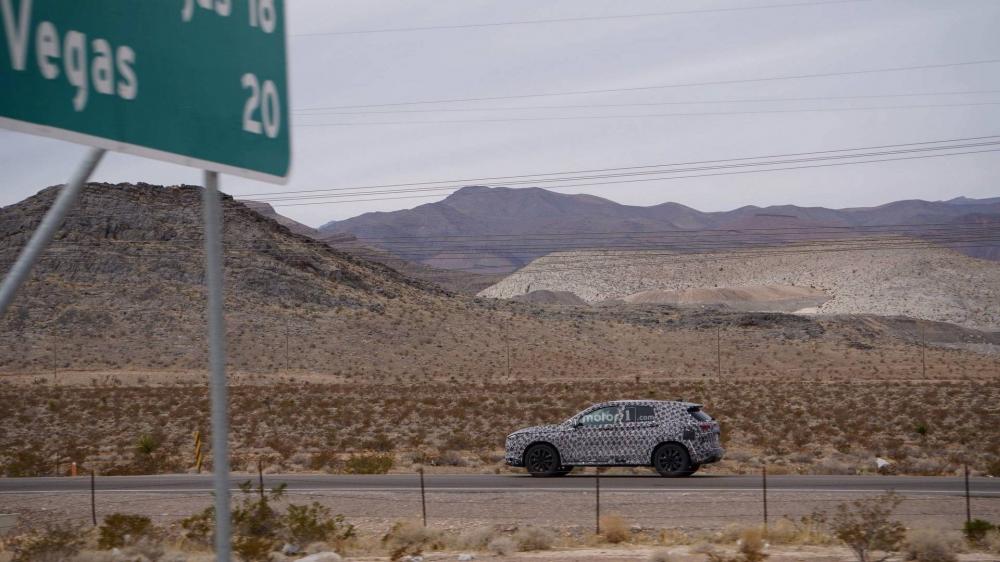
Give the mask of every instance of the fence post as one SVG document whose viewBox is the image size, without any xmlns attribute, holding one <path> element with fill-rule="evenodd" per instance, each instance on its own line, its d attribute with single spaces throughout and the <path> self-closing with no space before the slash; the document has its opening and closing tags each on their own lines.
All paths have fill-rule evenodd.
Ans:
<svg viewBox="0 0 1000 562">
<path fill-rule="evenodd" d="M 265 498 L 264 486 L 263 473 L 262 458 L 258 458 L 258 465 L 259 487 L 260 496 L 262 503 Z"/>
<path fill-rule="evenodd" d="M 90 485 L 91 499 L 91 510 L 92 520 L 93 526 L 97 526 L 96 508 L 95 493 L 95 471 L 93 468 L 91 471 Z"/>
<path fill-rule="evenodd" d="M 600 467 L 597 467 L 596 470 L 595 482 L 596 500 L 596 514 L 595 523 L 596 534 L 600 534 L 601 531 L 600 526 Z"/>
<path fill-rule="evenodd" d="M 763 518 L 765 530 L 766 531 L 768 523 L 768 514 L 767 491 L 767 477 L 766 464 L 762 468 L 763 510 Z"/>
<path fill-rule="evenodd" d="M 418 468 L 420 479 L 421 505 L 422 511 L 422 516 L 423 526 L 427 528 L 427 516 L 426 507 L 425 490 L 424 471 L 423 467 Z"/>
<path fill-rule="evenodd" d="M 965 492 L 966 514 L 966 521 L 967 523 L 971 522 L 971 504 L 970 497 L 969 474 L 969 470 L 967 462 L 964 466 L 964 482 Z"/>
</svg>

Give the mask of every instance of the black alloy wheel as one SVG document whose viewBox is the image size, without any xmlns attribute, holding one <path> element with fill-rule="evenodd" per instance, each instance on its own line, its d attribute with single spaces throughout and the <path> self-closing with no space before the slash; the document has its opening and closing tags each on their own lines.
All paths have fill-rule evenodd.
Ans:
<svg viewBox="0 0 1000 562">
<path fill-rule="evenodd" d="M 532 476 L 551 476 L 555 475 L 559 472 L 561 467 L 558 453 L 552 445 L 542 444 L 537 444 L 532 446 L 525 452 L 524 459 L 524 463 L 525 467 Z"/>
<path fill-rule="evenodd" d="M 661 476 L 670 477 L 677 477 L 690 476 L 693 472 L 688 452 L 683 446 L 675 443 L 667 443 L 657 448 L 653 456 L 653 464 L 655 469 Z"/>
</svg>

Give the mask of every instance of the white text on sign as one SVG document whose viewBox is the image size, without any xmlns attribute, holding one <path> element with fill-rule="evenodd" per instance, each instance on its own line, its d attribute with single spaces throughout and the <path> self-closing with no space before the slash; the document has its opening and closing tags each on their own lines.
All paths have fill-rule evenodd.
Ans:
<svg viewBox="0 0 1000 562">
<path fill-rule="evenodd" d="M 109 41 L 101 38 L 89 39 L 86 34 L 76 30 L 67 30 L 63 35 L 50 21 L 42 21 L 32 27 L 32 0 L 21 0 L 19 10 L 15 10 L 12 0 L 0 0 L 5 34 L 12 69 L 21 72 L 26 71 L 28 66 L 27 55 L 34 28 L 34 35 L 37 71 L 47 80 L 56 80 L 62 75 L 77 90 L 71 101 L 76 111 L 82 111 L 86 108 L 91 88 L 99 94 L 116 96 L 124 100 L 134 100 L 138 94 L 138 78 L 134 69 L 136 54 L 130 46 L 124 45 L 113 48 Z"/>
</svg>

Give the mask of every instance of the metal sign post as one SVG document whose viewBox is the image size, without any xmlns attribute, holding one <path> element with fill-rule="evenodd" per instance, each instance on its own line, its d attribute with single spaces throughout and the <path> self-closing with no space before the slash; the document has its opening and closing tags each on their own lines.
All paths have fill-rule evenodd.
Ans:
<svg viewBox="0 0 1000 562">
<path fill-rule="evenodd" d="M 204 176 L 203 207 L 205 234 L 207 299 L 209 343 L 213 469 L 213 479 L 215 494 L 216 528 L 215 539 L 217 561 L 230 561 L 230 513 L 228 435 L 228 393 L 225 368 L 226 364 L 226 348 L 223 282 L 224 276 L 222 246 L 222 230 L 220 195 L 218 189 L 219 178 L 216 172 L 206 171 Z"/>
</svg>

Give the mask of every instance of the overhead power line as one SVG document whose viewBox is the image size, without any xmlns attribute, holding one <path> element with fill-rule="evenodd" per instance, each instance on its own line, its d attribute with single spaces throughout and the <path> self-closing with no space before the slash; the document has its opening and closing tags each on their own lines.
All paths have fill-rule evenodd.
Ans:
<svg viewBox="0 0 1000 562">
<path fill-rule="evenodd" d="M 303 116 L 322 115 L 414 114 L 452 112 L 480 112 L 579 109 L 589 109 L 675 105 L 696 105 L 750 103 L 762 103 L 872 99 L 916 97 L 929 97 L 971 95 L 980 95 L 1000 93 L 1000 90 L 970 90 L 966 91 L 908 93 L 838 96 L 784 97 L 707 100 L 671 101 L 600 104 L 538 105 L 532 106 L 508 107 L 452 108 L 412 109 L 346 111 L 329 111 L 321 109 L 305 109 L 292 111 Z"/>
<path fill-rule="evenodd" d="M 969 66 L 999 63 L 1000 59 L 988 59 L 931 64 L 887 67 L 867 69 L 816 73 L 789 74 L 763 77 L 692 82 L 681 82 L 669 84 L 567 91 L 508 95 L 425 100 L 371 104 L 320 106 L 301 109 L 340 109 L 386 107 L 446 103 L 455 103 L 565 96 L 644 91 L 689 87 L 762 82 L 872 74 L 886 72 L 895 72 Z"/>
<path fill-rule="evenodd" d="M 801 158 L 720 164 L 699 167 L 677 168 L 666 170 L 641 170 L 592 175 L 581 175 L 490 183 L 490 187 L 506 187 L 527 184 L 535 185 L 548 183 L 628 177 L 670 174 L 737 168 L 768 166 L 784 164 L 881 156 L 921 152 L 929 152 L 998 145 L 1000 140 L 987 140 L 982 142 L 936 146 L 924 146 L 872 152 L 857 152 L 849 154 L 831 154 Z M 369 195 L 392 194 L 431 191 L 454 190 L 456 186 L 436 187 L 389 189 L 374 191 L 354 191 L 337 194 L 305 195 L 294 195 L 279 197 L 268 197 L 256 200 L 265 202 L 335 198 Z"/>
<path fill-rule="evenodd" d="M 952 108 L 1000 105 L 1000 102 L 971 102 L 969 103 L 937 104 L 827 108 L 776 109 L 770 110 L 719 111 L 705 112 L 681 112 L 634 114 L 567 116 L 511 117 L 500 118 L 387 121 L 314 123 L 297 123 L 297 127 L 347 127 L 458 124 L 538 122 L 543 121 L 574 121 L 687 117 L 754 115 L 801 113 L 850 112 L 864 111 Z"/>
<path fill-rule="evenodd" d="M 479 182 L 489 182 L 493 184 L 501 180 L 523 179 L 527 183 L 533 182 L 535 178 L 576 174 L 625 171 L 683 166 L 766 159 L 873 150 L 911 146 L 923 146 L 948 143 L 977 141 L 991 139 L 1000 139 L 1000 135 L 977 136 L 891 144 L 887 144 L 803 152 L 782 153 L 720 159 L 687 161 L 670 163 L 660 163 L 635 166 L 594 168 L 554 172 L 546 172 L 501 176 L 490 176 L 429 181 L 333 188 L 307 190 L 253 193 L 240 195 L 241 198 L 262 197 L 274 195 L 284 196 L 292 194 L 315 193 L 369 189 L 436 185 L 441 184 L 467 184 Z"/>
<path fill-rule="evenodd" d="M 821 1 L 721 8 L 690 10 L 684 10 L 611 15 L 537 19 L 531 20 L 516 20 L 500 22 L 434 25 L 358 30 L 349 30 L 303 33 L 291 35 L 297 38 L 311 37 L 393 33 L 404 32 L 437 31 L 527 25 L 558 24 L 565 23 L 581 23 L 595 21 L 620 20 L 698 14 L 736 12 L 756 10 L 804 7 L 834 4 L 854 3 L 868 0 L 826 0 Z"/>
<path fill-rule="evenodd" d="M 757 173 L 858 165 L 897 161 L 919 160 L 935 158 L 988 153 L 1000 151 L 1000 147 L 980 150 L 956 152 L 943 154 L 929 154 L 916 156 L 885 158 L 871 160 L 792 166 L 765 169 L 743 170 L 648 178 L 615 180 L 606 182 L 597 182 L 552 186 L 548 186 L 544 189 L 552 190 L 561 189 L 659 181 Z M 293 203 L 274 203 L 273 207 L 282 207 L 324 205 L 335 203 L 396 200 L 435 197 L 441 197 L 442 193 L 434 195 L 408 195 L 396 197 L 387 197 L 371 199 L 338 199 L 331 201 L 317 201 Z"/>
<path fill-rule="evenodd" d="M 1000 105 L 1000 102 L 970 102 L 965 103 L 854 107 L 757 110 L 686 112 L 631 114 L 556 116 L 514 117 L 466 119 L 412 120 L 388 121 L 361 121 L 318 123 L 298 122 L 297 127 L 350 127 L 416 125 L 499 123 L 535 122 L 544 121 L 575 121 L 685 117 L 756 115 L 799 113 L 851 112 L 864 111 L 922 109 L 971 107 Z"/>
</svg>

